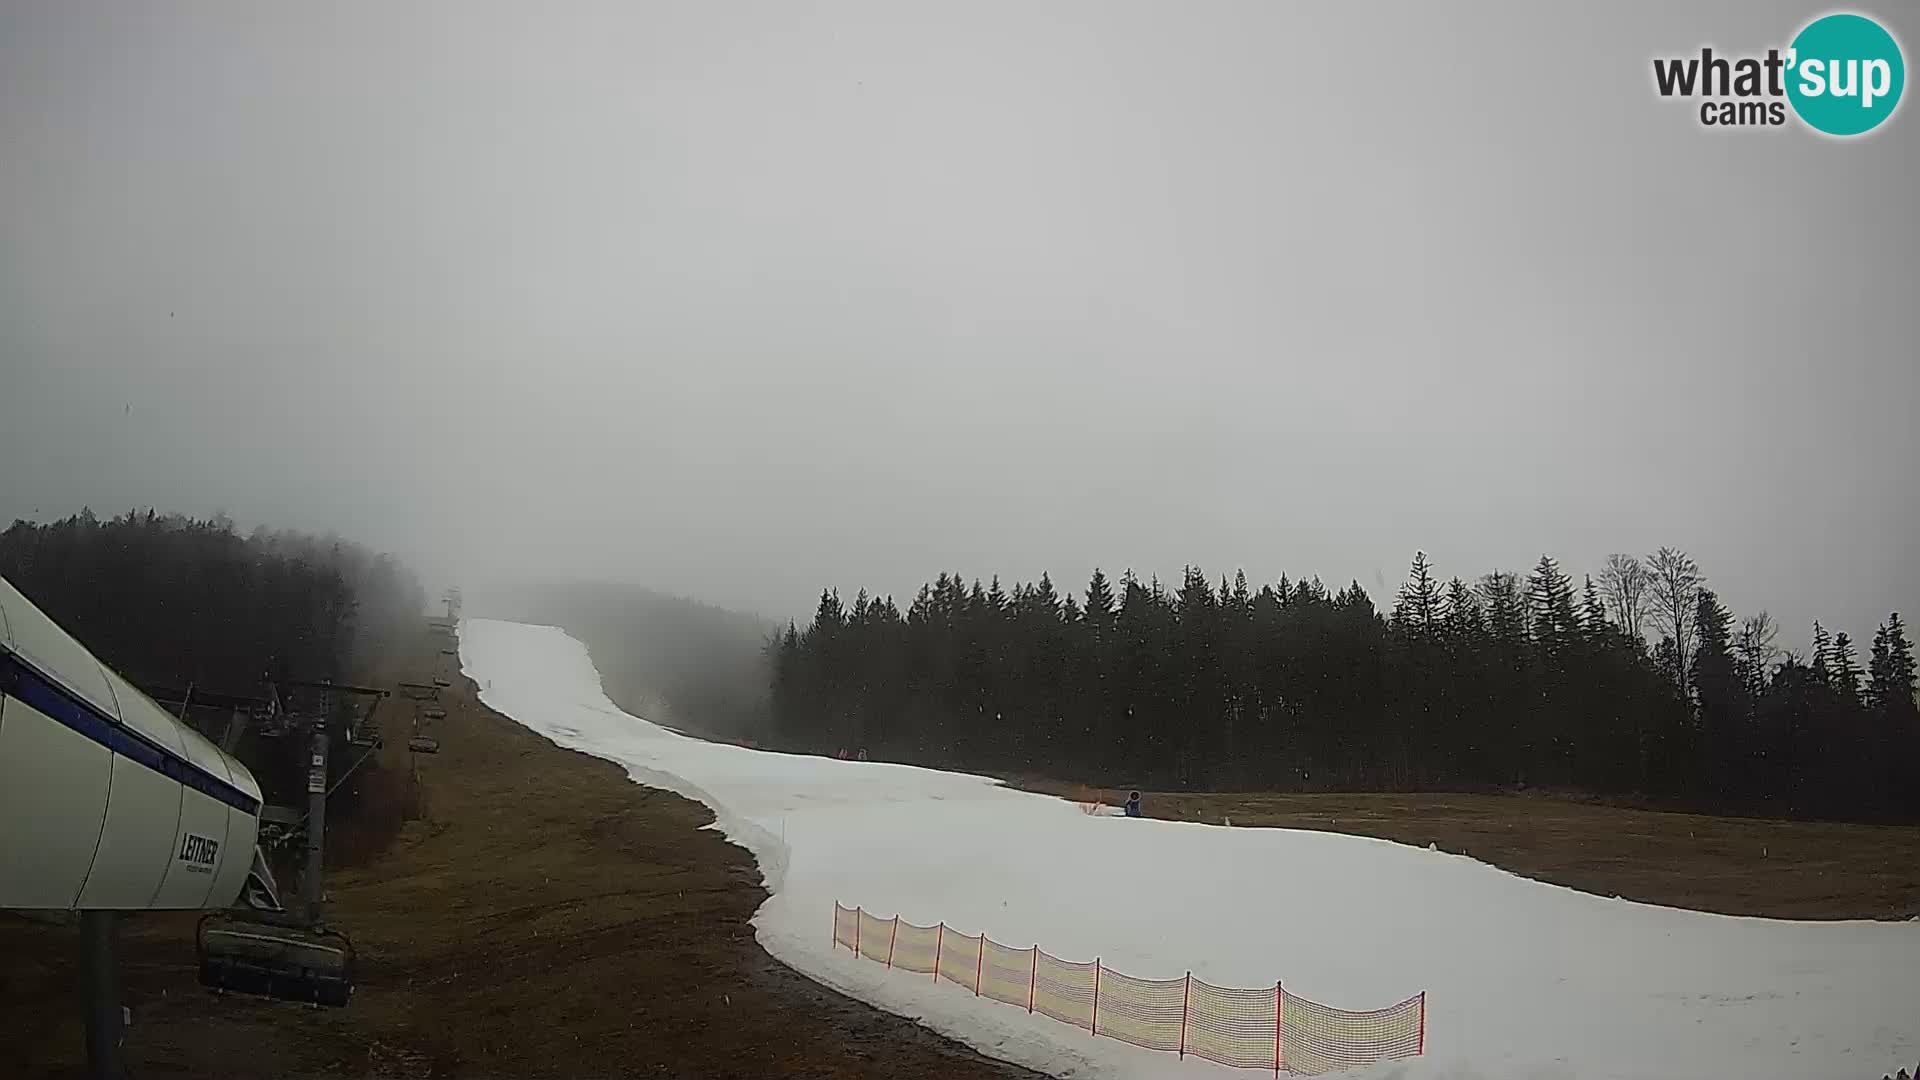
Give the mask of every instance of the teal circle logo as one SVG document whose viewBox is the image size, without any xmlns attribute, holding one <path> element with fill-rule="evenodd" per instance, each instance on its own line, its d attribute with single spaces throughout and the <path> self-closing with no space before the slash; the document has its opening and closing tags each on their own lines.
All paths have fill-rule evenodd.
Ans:
<svg viewBox="0 0 1920 1080">
<path fill-rule="evenodd" d="M 1812 128 L 1833 136 L 1854 136 L 1873 130 L 1894 112 L 1904 91 L 1904 63 L 1901 51 L 1893 36 L 1874 20 L 1856 14 L 1845 13 L 1823 16 L 1804 27 L 1790 44 L 1787 95 L 1797 115 Z"/>
</svg>

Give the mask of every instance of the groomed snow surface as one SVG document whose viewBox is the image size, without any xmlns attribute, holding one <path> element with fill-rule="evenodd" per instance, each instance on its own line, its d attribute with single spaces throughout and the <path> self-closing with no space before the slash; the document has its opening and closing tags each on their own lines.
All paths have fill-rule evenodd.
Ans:
<svg viewBox="0 0 1920 1080">
<path fill-rule="evenodd" d="M 989 779 L 897 765 L 779 754 L 686 738 L 622 712 L 607 699 L 585 647 L 557 628 L 470 619 L 461 624 L 462 663 L 488 705 L 558 744 L 622 764 L 636 782 L 676 791 L 711 806 L 719 829 L 755 854 L 772 894 L 753 920 L 769 953 L 818 981 L 973 1045 L 985 1053 L 1062 1077 L 1167 1078 L 1259 1075 L 1126 1045 L 831 948 L 833 902 L 989 936 L 1015 948 L 1035 944 L 1067 960 L 1093 960 L 1141 979 L 1193 975 L 1218 985 L 1261 987 L 1283 979 L 1289 991 L 1341 1008 L 1373 1009 L 1428 991 L 1427 1055 L 1349 1075 L 1383 1078 L 1603 1078 L 1607 1080 L 1869 1080 L 1920 1057 L 1920 923 L 1806 923 L 1719 916 L 1608 899 L 1521 878 L 1468 858 L 1354 836 L 1091 816 L 1067 801 L 1010 790 Z"/>
</svg>

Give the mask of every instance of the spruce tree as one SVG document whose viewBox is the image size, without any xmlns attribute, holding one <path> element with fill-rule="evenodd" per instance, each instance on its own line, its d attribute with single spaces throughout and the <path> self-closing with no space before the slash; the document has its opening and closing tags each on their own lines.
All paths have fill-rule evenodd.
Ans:
<svg viewBox="0 0 1920 1080">
<path fill-rule="evenodd" d="M 1449 581 L 1444 602 L 1444 624 L 1449 638 L 1458 643 L 1473 643 L 1483 629 L 1480 607 L 1475 595 L 1457 575 Z"/>
<path fill-rule="evenodd" d="M 1096 567 L 1093 572 L 1087 589 L 1084 610 L 1087 622 L 1097 629 L 1107 627 L 1115 610 L 1115 598 L 1110 584 L 1102 570 Z"/>
<path fill-rule="evenodd" d="M 1244 570 L 1237 570 L 1234 577 L 1231 593 L 1227 594 L 1223 585 L 1223 595 L 1229 595 L 1229 606 L 1237 615 L 1245 616 L 1251 612 L 1251 596 Z"/>
<path fill-rule="evenodd" d="M 1912 703 L 1916 684 L 1916 663 L 1913 644 L 1906 635 L 1904 625 L 1899 614 L 1895 612 L 1889 615 L 1887 626 L 1890 655 L 1890 684 L 1897 690 L 1904 690 L 1906 702 Z"/>
<path fill-rule="evenodd" d="M 1399 590 L 1392 620 L 1406 632 L 1421 638 L 1432 638 L 1438 630 L 1441 617 L 1441 594 L 1426 553 L 1418 549 L 1413 558 L 1407 578 Z"/>
<path fill-rule="evenodd" d="M 1694 622 L 1696 645 L 1691 661 L 1690 683 L 1694 694 L 1704 752 L 1709 765 L 1708 788 L 1723 800 L 1746 798 L 1747 762 L 1751 744 L 1744 729 L 1750 712 L 1732 651 L 1732 615 L 1719 602 L 1712 589 L 1702 588 L 1697 592 Z"/>
<path fill-rule="evenodd" d="M 1571 582 L 1551 557 L 1543 555 L 1528 580 L 1526 597 L 1533 616 L 1533 634 L 1535 643 L 1548 653 L 1557 653 L 1577 628 L 1572 606 Z"/>
<path fill-rule="evenodd" d="M 1908 710 L 1914 707 L 1915 661 L 1912 646 L 1906 637 L 1903 623 L 1896 611 L 1877 631 L 1872 647 L 1868 675 L 1869 679 L 1868 700 L 1875 708 Z"/>
<path fill-rule="evenodd" d="M 1049 619 L 1058 619 L 1060 598 L 1048 575 L 1043 572 L 1040 582 L 1031 589 L 1030 601 L 1035 611 Z"/>
<path fill-rule="evenodd" d="M 1583 591 L 1581 610 L 1581 627 L 1589 639 L 1597 642 L 1605 639 L 1611 629 L 1602 600 L 1591 575 L 1586 575 Z"/>
<path fill-rule="evenodd" d="M 1516 573 L 1505 571 L 1496 571 L 1483 576 L 1478 586 L 1483 603 L 1488 627 L 1495 643 L 1513 649 L 1526 642 L 1528 629 L 1525 618 L 1525 608 Z"/>
<path fill-rule="evenodd" d="M 1867 674 L 1866 702 L 1870 708 L 1881 709 L 1884 703 L 1893 699 L 1890 693 L 1891 683 L 1891 655 L 1888 640 L 1887 627 L 1883 624 L 1876 633 L 1871 646 Z"/>
<path fill-rule="evenodd" d="M 1860 699 L 1860 672 L 1854 648 L 1848 634 L 1841 632 L 1834 636 L 1829 658 L 1829 682 L 1842 701 L 1856 706 Z"/>
<path fill-rule="evenodd" d="M 1827 631 L 1817 619 L 1813 625 L 1811 652 L 1809 667 L 1811 677 L 1821 686 L 1831 686 L 1831 665 L 1832 639 Z"/>
</svg>

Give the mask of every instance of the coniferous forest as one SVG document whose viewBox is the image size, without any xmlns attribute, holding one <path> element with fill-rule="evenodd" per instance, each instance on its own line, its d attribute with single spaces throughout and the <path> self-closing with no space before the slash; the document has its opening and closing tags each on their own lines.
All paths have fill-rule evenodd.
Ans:
<svg viewBox="0 0 1920 1080">
<path fill-rule="evenodd" d="M 88 511 L 46 525 L 19 520 L 0 534 L 0 574 L 103 660 L 138 684 L 251 695 L 259 692 L 268 671 L 293 679 L 342 679 L 416 625 L 426 602 L 421 584 L 395 560 L 344 540 L 260 529 L 243 538 L 225 518 L 202 520 L 148 510 L 101 521 Z"/>
<path fill-rule="evenodd" d="M 1217 582 L 1190 568 L 1176 588 L 1095 572 L 1081 596 L 1061 593 L 1049 578 L 1008 588 L 942 573 L 901 611 L 892 599 L 824 593 L 809 627 L 790 626 L 772 646 L 774 726 L 780 743 L 826 753 L 858 747 L 877 759 L 1165 789 L 1262 790 L 1571 790 L 1714 812 L 1878 820 L 1920 820 L 1920 732 L 1912 642 L 1897 613 L 1880 626 L 1868 650 L 1818 625 L 1805 655 L 1777 647 L 1778 627 L 1763 613 L 1741 619 L 1720 602 L 1692 557 L 1667 547 L 1643 558 L 1618 555 L 1577 583 L 1547 556 L 1530 571 L 1442 581 L 1421 552 L 1386 614 L 1356 583 L 1330 592 L 1317 578 L 1251 587 L 1242 574 Z"/>
</svg>

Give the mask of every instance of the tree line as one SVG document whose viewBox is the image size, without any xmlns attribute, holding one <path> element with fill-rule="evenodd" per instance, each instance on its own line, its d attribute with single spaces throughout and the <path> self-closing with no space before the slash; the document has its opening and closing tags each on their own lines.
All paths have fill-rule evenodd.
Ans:
<svg viewBox="0 0 1920 1080">
<path fill-rule="evenodd" d="M 421 585 L 397 560 L 342 539 L 260 529 L 241 537 L 227 518 L 198 519 L 146 510 L 104 520 L 85 510 L 68 518 L 43 524 L 18 519 L 0 535 L 0 574 L 103 660 L 137 684 L 249 695 L 261 692 L 263 675 L 305 680 L 342 679 L 418 624 L 426 599 Z"/>
<path fill-rule="evenodd" d="M 1356 582 L 1332 592 L 1316 578 L 1250 587 L 1243 573 L 1215 582 L 1191 567 L 1175 589 L 1125 573 L 1117 583 L 1096 569 L 1081 598 L 1059 592 L 1048 577 L 1009 589 L 942 573 L 901 611 L 892 598 L 823 592 L 810 626 L 790 625 L 770 647 L 775 737 L 792 747 L 826 752 L 864 747 L 874 758 L 1172 789 L 1357 790 L 1570 789 L 1717 812 L 1889 820 L 1920 820 L 1920 714 L 1915 713 L 1913 649 L 1898 613 L 1880 626 L 1864 668 L 1852 639 L 1817 626 L 1806 656 L 1777 647 L 1778 626 L 1764 613 L 1736 619 L 1686 553 L 1665 547 L 1644 558 L 1618 554 L 1578 585 L 1548 556 L 1526 574 L 1502 571 L 1442 582 L 1422 552 L 1385 615 Z"/>
</svg>

